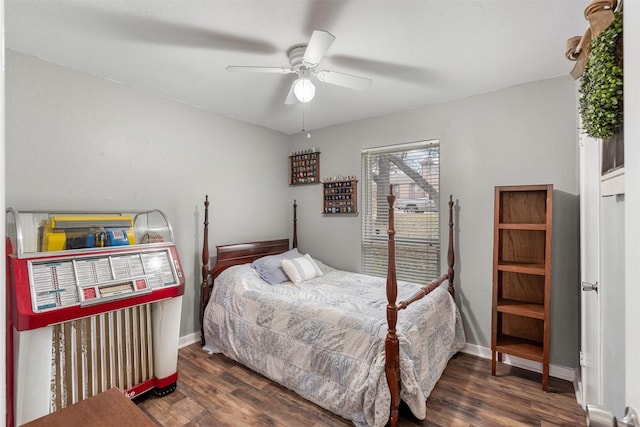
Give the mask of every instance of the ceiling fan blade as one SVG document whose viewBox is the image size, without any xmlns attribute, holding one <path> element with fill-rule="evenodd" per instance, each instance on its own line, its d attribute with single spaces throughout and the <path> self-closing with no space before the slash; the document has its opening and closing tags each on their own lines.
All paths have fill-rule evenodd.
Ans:
<svg viewBox="0 0 640 427">
<path fill-rule="evenodd" d="M 355 72 L 363 72 L 369 75 L 375 75 L 422 85 L 435 85 L 441 78 L 441 76 L 437 76 L 433 70 L 414 66 L 404 65 L 398 63 L 376 60 L 353 56 L 336 54 L 331 56 L 331 61 L 334 66 L 338 68 L 345 67 Z"/>
<path fill-rule="evenodd" d="M 326 31 L 320 30 L 314 30 L 305 51 L 303 58 L 303 63 L 310 66 L 314 66 L 320 63 L 329 48 L 335 40 L 335 36 Z"/>
<path fill-rule="evenodd" d="M 265 73 L 286 74 L 295 73 L 295 71 L 287 68 L 277 67 L 248 66 L 227 66 L 225 70 L 232 72 L 252 72 Z"/>
<path fill-rule="evenodd" d="M 356 90 L 363 91 L 369 90 L 372 84 L 372 80 L 368 78 L 356 76 L 338 72 L 324 70 L 315 74 L 319 81 L 328 83 Z"/>
<path fill-rule="evenodd" d="M 286 105 L 289 105 L 297 103 L 297 99 L 294 92 L 294 87 L 296 83 L 298 80 L 297 79 L 293 81 L 291 85 L 286 99 L 285 102 Z"/>
</svg>

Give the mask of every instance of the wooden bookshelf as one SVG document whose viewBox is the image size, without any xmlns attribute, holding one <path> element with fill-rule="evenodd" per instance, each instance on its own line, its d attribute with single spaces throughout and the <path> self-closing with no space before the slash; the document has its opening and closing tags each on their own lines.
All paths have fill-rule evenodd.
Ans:
<svg viewBox="0 0 640 427">
<path fill-rule="evenodd" d="M 492 375 L 496 375 L 496 361 L 503 362 L 503 353 L 542 363 L 543 367 L 542 387 L 546 391 L 548 387 L 550 312 L 551 260 L 552 205 L 553 185 L 534 185 L 532 186 L 504 186 L 495 188 L 494 234 L 492 323 Z"/>
</svg>

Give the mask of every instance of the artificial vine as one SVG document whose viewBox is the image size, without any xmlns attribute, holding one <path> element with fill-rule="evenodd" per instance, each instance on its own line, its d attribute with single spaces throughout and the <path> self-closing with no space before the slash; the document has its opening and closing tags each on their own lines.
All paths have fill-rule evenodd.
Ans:
<svg viewBox="0 0 640 427">
<path fill-rule="evenodd" d="M 617 133 L 623 122 L 623 82 L 622 49 L 623 19 L 621 11 L 615 13 L 615 18 L 611 25 L 591 41 L 591 51 L 581 80 L 580 91 L 582 95 L 580 99 L 580 111 L 583 128 L 589 136 L 602 139 L 608 139 Z"/>
</svg>

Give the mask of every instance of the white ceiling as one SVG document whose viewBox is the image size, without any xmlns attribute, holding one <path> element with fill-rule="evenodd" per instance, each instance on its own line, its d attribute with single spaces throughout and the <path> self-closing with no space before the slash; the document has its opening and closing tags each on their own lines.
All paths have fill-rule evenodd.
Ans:
<svg viewBox="0 0 640 427">
<path fill-rule="evenodd" d="M 328 0 L 175 0 L 112 1 L 5 0 L 5 41 L 8 48 L 96 76 L 288 134 L 302 130 L 302 104 L 284 105 L 294 75 L 232 73 L 225 70 L 226 65 L 255 65 L 288 68 L 287 50 L 294 45 L 306 43 L 315 28 L 332 32 L 336 39 L 318 68 L 373 78 L 372 88 L 365 93 L 318 82 L 315 99 L 304 107 L 306 129 L 314 129 L 410 109 L 524 83 L 568 74 L 573 64 L 563 57 L 567 38 L 583 34 L 587 27 L 583 12 L 588 0 L 449 0 L 445 1 L 371 0 L 332 1 Z"/>
</svg>

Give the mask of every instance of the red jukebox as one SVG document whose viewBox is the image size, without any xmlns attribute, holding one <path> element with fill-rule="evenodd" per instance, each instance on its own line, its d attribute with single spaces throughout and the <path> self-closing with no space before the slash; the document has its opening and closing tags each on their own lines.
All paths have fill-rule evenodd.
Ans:
<svg viewBox="0 0 640 427">
<path fill-rule="evenodd" d="M 181 302 L 184 289 L 184 277 L 174 242 L 172 229 L 164 214 L 158 210 L 129 214 L 91 214 L 21 211 L 7 209 L 7 425 L 20 425 L 114 387 L 133 397 L 152 389 L 161 395 L 175 390 L 177 378 L 177 361 Z"/>
</svg>

